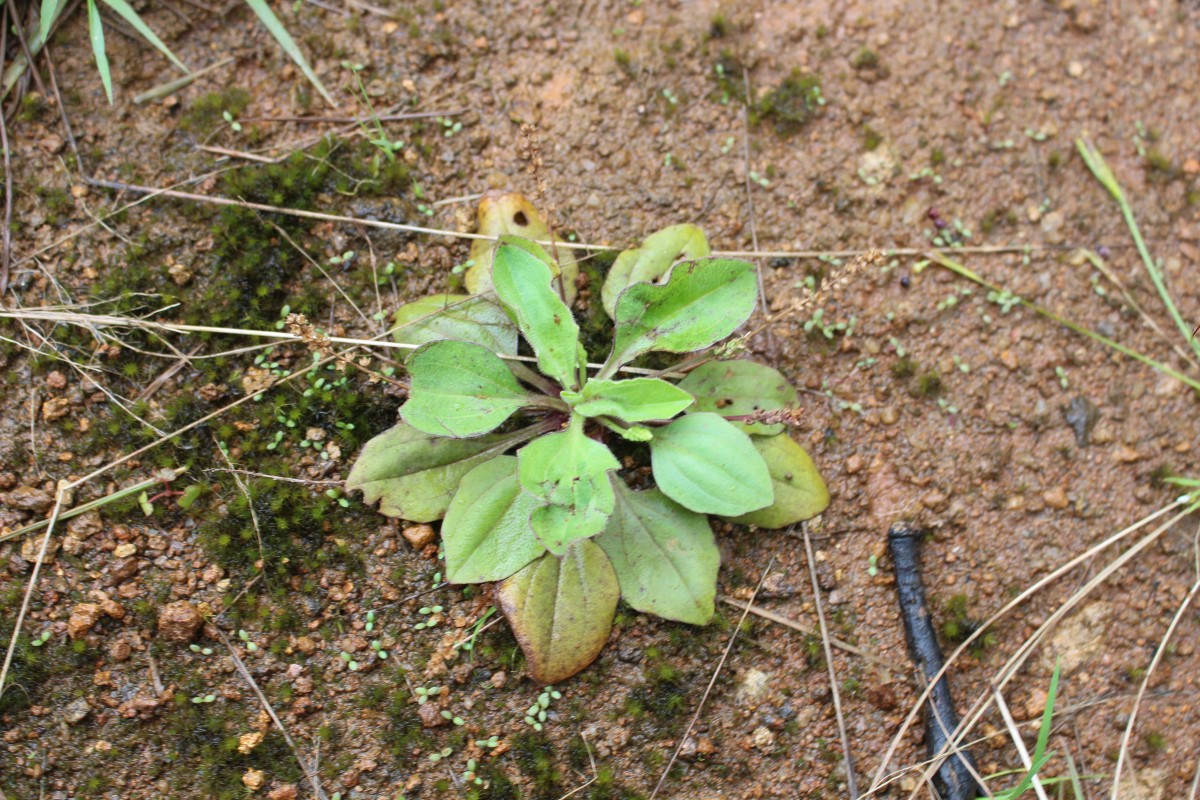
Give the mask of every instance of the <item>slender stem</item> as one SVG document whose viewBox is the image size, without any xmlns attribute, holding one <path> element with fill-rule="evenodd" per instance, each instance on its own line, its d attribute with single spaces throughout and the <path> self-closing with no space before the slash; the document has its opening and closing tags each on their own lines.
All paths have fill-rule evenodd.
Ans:
<svg viewBox="0 0 1200 800">
<path fill-rule="evenodd" d="M 1081 138 L 1076 140 L 1077 149 L 1091 172 L 1109 192 L 1117 202 L 1138 251 L 1159 295 L 1176 325 L 1196 354 L 1200 357 L 1200 343 L 1191 334 L 1191 327 L 1183 319 L 1167 288 L 1161 271 L 1146 246 L 1135 219 L 1132 210 L 1116 177 L 1100 153 L 1090 142 Z"/>
<path fill-rule="evenodd" d="M 146 480 L 60 513 L 57 518 L 64 521 L 138 493 L 151 487 L 164 483 L 165 477 L 158 476 Z M 23 527 L 0 536 L 0 543 L 10 540 L 41 529 L 49 525 L 49 520 L 45 519 Z M 187 466 L 172 471 L 174 480 L 187 471 Z"/>
<path fill-rule="evenodd" d="M 537 372 L 516 361 L 509 361 L 508 366 L 517 378 L 542 391 L 546 396 L 556 397 L 561 393 L 561 389 L 549 379 Z"/>
<path fill-rule="evenodd" d="M 1030 301 L 1017 297 L 1017 302 L 1038 314 L 1065 326 L 1074 331 L 1090 338 L 1182 382 L 1195 390 L 1200 391 L 1200 381 L 1189 377 L 1160 362 L 1150 358 L 1132 349 L 1062 317 Z M 993 291 L 998 292 L 1004 291 L 1002 287 L 984 279 L 963 265 L 940 253 L 931 252 L 927 255 L 934 262 L 967 279 Z"/>
<path fill-rule="evenodd" d="M 569 413 L 571 409 L 567 403 L 557 398 L 541 395 L 528 395 L 526 399 L 526 407 L 543 409 L 563 413 Z"/>
</svg>

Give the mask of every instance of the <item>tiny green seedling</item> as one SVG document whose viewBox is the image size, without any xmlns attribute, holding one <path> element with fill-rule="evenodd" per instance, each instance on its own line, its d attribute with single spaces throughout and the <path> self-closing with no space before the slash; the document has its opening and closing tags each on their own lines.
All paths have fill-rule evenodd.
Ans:
<svg viewBox="0 0 1200 800">
<path fill-rule="evenodd" d="M 753 264 L 710 257 L 707 241 L 696 226 L 678 225 L 661 231 L 617 258 L 598 298 L 614 323 L 612 345 L 599 368 L 590 365 L 557 260 L 540 245 L 513 235 L 500 236 L 480 295 L 428 297 L 397 310 L 395 338 L 416 347 L 406 361 L 411 386 L 400 424 L 367 443 L 346 483 L 385 514 L 423 523 L 444 518 L 441 533 L 449 583 L 498 583 L 496 597 L 539 683 L 559 682 L 592 662 L 607 640 L 619 597 L 639 611 L 701 626 L 712 619 L 720 556 L 706 515 L 773 529 L 818 515 L 828 503 L 827 489 L 810 457 L 783 430 L 799 416 L 797 392 L 778 371 L 748 360 L 717 360 L 738 348 L 708 350 L 737 331 L 757 306 L 757 280 Z M 627 378 L 626 366 L 649 353 L 694 354 L 672 369 Z M 516 359 L 519 337 L 528 343 L 537 371 Z M 437 624 L 442 608 L 429 606 L 418 630 Z M 649 465 L 656 488 L 644 488 L 638 458 Z M 666 379 L 692 368 L 677 384 Z"/>
</svg>

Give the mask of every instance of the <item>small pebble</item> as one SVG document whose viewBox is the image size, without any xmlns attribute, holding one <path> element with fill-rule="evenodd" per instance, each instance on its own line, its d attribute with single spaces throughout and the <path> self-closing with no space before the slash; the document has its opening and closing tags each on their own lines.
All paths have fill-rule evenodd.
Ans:
<svg viewBox="0 0 1200 800">
<path fill-rule="evenodd" d="M 403 531 L 403 536 L 414 549 L 419 550 L 430 544 L 434 540 L 435 533 L 432 526 L 425 524 L 406 527 Z"/>
<path fill-rule="evenodd" d="M 191 641 L 203 624 L 203 618 L 195 606 L 186 601 L 176 601 L 165 606 L 160 610 L 158 620 L 158 629 L 159 635 L 169 640 L 184 643 Z"/>
<path fill-rule="evenodd" d="M 1069 499 L 1064 489 L 1058 487 L 1051 490 L 1044 492 L 1042 496 L 1045 503 L 1048 507 L 1059 510 L 1066 509 L 1069 505 Z"/>
<path fill-rule="evenodd" d="M 67 623 L 67 633 L 72 640 L 76 640 L 88 633 L 99 620 L 103 614 L 99 605 L 92 603 L 81 603 L 74 607 Z"/>
</svg>

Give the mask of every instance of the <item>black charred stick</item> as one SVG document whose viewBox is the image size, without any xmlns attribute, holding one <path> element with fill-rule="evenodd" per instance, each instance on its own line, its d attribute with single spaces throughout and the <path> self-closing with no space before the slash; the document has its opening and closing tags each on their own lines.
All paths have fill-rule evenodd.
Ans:
<svg viewBox="0 0 1200 800">
<path fill-rule="evenodd" d="M 904 523 L 896 523 L 888 531 L 888 544 L 895 571 L 898 599 L 911 657 L 926 684 L 931 683 L 943 668 L 944 660 L 931 619 L 920 571 L 920 545 L 923 532 Z M 946 750 L 952 733 L 960 724 L 946 676 L 942 675 L 931 688 L 925 710 L 927 750 L 932 758 Z M 950 755 L 943 760 L 937 774 L 941 796 L 949 800 L 973 800 L 986 794 L 975 777 L 979 773 L 969 752 L 952 747 Z"/>
</svg>

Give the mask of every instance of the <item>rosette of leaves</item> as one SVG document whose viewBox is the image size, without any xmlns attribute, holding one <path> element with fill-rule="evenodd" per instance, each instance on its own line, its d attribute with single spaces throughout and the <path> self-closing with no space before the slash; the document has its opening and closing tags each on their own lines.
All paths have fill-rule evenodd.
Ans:
<svg viewBox="0 0 1200 800">
<path fill-rule="evenodd" d="M 779 528 L 816 515 L 829 502 L 826 488 L 810 457 L 773 420 L 786 418 L 797 402 L 796 392 L 776 370 L 747 360 L 706 361 L 676 384 L 656 375 L 629 376 L 622 368 L 649 352 L 697 354 L 733 334 L 750 316 L 757 299 L 755 268 L 743 261 L 693 257 L 707 246 L 698 230 L 672 232 L 629 252 L 630 269 L 611 272 L 605 296 L 612 295 L 613 343 L 601 367 L 591 371 L 553 259 L 534 241 L 502 235 L 491 258 L 490 290 L 478 295 L 428 297 L 398 310 L 396 338 L 417 346 L 406 362 L 411 388 L 398 425 L 367 443 L 346 482 L 385 514 L 422 522 L 440 519 L 447 580 L 457 584 L 497 582 L 496 597 L 538 682 L 557 683 L 593 661 L 607 640 L 618 601 L 622 596 L 632 609 L 701 626 L 713 617 L 719 554 L 707 515 L 758 526 Z M 648 450 L 654 487 L 631 489 L 611 448 L 625 440 Z"/>
</svg>

